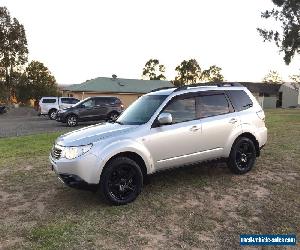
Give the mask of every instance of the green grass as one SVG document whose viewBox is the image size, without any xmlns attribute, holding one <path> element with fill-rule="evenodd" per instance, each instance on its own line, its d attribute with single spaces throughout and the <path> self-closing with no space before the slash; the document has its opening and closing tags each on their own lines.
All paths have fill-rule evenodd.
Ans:
<svg viewBox="0 0 300 250">
<path fill-rule="evenodd" d="M 41 156 L 49 153 L 49 151 L 55 140 L 62 132 L 50 133 L 34 135 L 25 136 L 19 137 L 15 137 L 0 139 L 0 163 L 4 160 L 15 159 L 20 157 L 24 157 L 28 158 L 36 156 Z"/>
<path fill-rule="evenodd" d="M 150 184 L 145 185 L 141 194 L 135 202 L 122 207 L 115 207 L 108 205 L 95 193 L 70 189 L 59 183 L 49 167 L 48 155 L 54 141 L 61 133 L 53 133 L 11 138 L 0 139 L 0 248 L 17 249 L 128 249 L 150 248 L 171 249 L 178 248 L 235 249 L 239 247 L 239 233 L 297 233 L 299 238 L 300 213 L 298 208 L 300 204 L 299 188 L 300 160 L 300 110 L 267 110 L 268 143 L 257 162 L 256 166 L 250 173 L 240 176 L 231 174 L 225 164 L 208 164 L 162 172 L 151 177 Z"/>
</svg>

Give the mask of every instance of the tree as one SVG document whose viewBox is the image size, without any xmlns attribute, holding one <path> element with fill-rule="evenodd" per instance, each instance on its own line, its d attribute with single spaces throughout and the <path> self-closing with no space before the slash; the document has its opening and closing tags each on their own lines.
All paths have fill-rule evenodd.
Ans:
<svg viewBox="0 0 300 250">
<path fill-rule="evenodd" d="M 8 94 L 7 98 L 14 96 L 15 92 L 15 84 L 13 81 L 14 71 L 18 70 L 18 68 L 26 63 L 28 54 L 27 41 L 24 26 L 15 18 L 11 18 L 10 14 L 6 7 L 0 7 L 0 67 L 4 74 L 4 86 Z"/>
<path fill-rule="evenodd" d="M 224 77 L 221 72 L 222 70 L 221 68 L 215 65 L 211 66 L 210 65 L 209 69 L 203 71 L 201 75 L 201 81 L 208 82 L 222 82 L 224 81 Z"/>
<path fill-rule="evenodd" d="M 29 99 L 33 99 L 38 100 L 44 96 L 58 96 L 58 87 L 55 79 L 53 75 L 49 71 L 47 67 L 43 63 L 36 61 L 32 61 L 27 67 L 24 73 L 21 78 L 18 88 L 17 92 L 17 96 L 20 100 L 24 101 Z"/>
<path fill-rule="evenodd" d="M 266 83 L 274 83 L 281 84 L 283 81 L 281 77 L 277 71 L 272 70 L 263 78 L 263 82 Z"/>
<path fill-rule="evenodd" d="M 288 77 L 290 78 L 292 82 L 291 83 L 293 87 L 297 90 L 299 90 L 300 88 L 300 75 L 292 75 Z"/>
<path fill-rule="evenodd" d="M 160 64 L 158 59 L 150 59 L 150 60 L 146 62 L 145 66 L 143 69 L 143 76 L 149 79 L 150 80 L 164 80 L 167 78 L 162 74 L 165 73 L 165 66 L 161 64 Z"/>
<path fill-rule="evenodd" d="M 284 60 L 287 65 L 289 65 L 294 55 L 300 53 L 300 0 L 272 0 L 275 6 L 272 10 L 267 10 L 261 13 L 261 17 L 267 19 L 272 18 L 276 21 L 280 22 L 282 30 L 281 31 L 273 30 L 268 30 L 260 28 L 257 29 L 259 33 L 264 39 L 264 41 L 274 41 L 277 46 L 279 47 L 280 51 L 284 52 Z"/>
<path fill-rule="evenodd" d="M 177 71 L 177 75 L 174 81 L 174 84 L 177 86 L 182 86 L 186 84 L 190 84 L 195 83 L 200 79 L 201 75 L 201 69 L 196 59 L 191 59 L 187 61 L 186 60 L 182 61 L 180 65 L 179 65 L 174 69 Z"/>
</svg>

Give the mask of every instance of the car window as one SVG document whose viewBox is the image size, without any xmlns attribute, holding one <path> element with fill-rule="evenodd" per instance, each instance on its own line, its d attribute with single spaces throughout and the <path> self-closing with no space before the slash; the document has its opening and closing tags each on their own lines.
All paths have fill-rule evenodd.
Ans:
<svg viewBox="0 0 300 250">
<path fill-rule="evenodd" d="M 80 100 L 73 98 L 71 100 L 71 104 L 75 104 L 79 102 Z"/>
<path fill-rule="evenodd" d="M 190 98 L 180 99 L 174 99 L 176 100 L 170 102 L 163 111 L 164 112 L 169 113 L 171 114 L 173 119 L 173 123 L 178 123 L 182 122 L 189 121 L 196 119 L 196 102 L 194 97 Z"/>
<path fill-rule="evenodd" d="M 95 99 L 90 99 L 82 103 L 82 106 L 85 108 L 90 108 L 95 106 Z"/>
<path fill-rule="evenodd" d="M 253 106 L 253 102 L 252 101 L 245 91 L 241 90 L 229 90 L 231 91 L 226 91 L 227 95 L 228 95 L 235 110 L 236 111 L 241 111 L 249 108 Z"/>
<path fill-rule="evenodd" d="M 197 117 L 202 118 L 219 115 L 228 113 L 230 112 L 229 105 L 229 104 L 224 94 L 215 94 L 213 95 L 206 95 L 197 97 Z"/>
<path fill-rule="evenodd" d="M 56 99 L 54 98 L 49 99 L 51 98 L 46 98 L 48 99 L 44 99 L 43 98 L 42 103 L 47 103 L 45 104 L 50 103 L 56 103 Z"/>
<path fill-rule="evenodd" d="M 68 98 L 61 98 L 61 103 L 68 104 L 72 104 L 72 99 Z"/>
</svg>

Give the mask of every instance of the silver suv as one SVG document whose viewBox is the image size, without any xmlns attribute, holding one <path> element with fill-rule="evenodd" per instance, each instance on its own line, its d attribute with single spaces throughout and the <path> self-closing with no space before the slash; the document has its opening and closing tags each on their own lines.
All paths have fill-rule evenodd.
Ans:
<svg viewBox="0 0 300 250">
<path fill-rule="evenodd" d="M 237 174 L 243 174 L 247 172 L 253 167 L 262 147 L 267 143 L 267 131 L 264 112 L 248 89 L 239 84 L 218 84 L 213 86 L 190 85 L 182 87 L 157 90 L 142 96 L 123 112 L 121 116 L 115 121 L 88 127 L 68 133 L 58 138 L 53 146 L 50 156 L 52 167 L 62 182 L 71 187 L 83 188 L 98 187 L 107 201 L 117 205 L 125 204 L 134 201 L 141 191 L 145 177 L 158 171 L 204 161 L 219 159 L 224 159 L 232 171 Z"/>
</svg>

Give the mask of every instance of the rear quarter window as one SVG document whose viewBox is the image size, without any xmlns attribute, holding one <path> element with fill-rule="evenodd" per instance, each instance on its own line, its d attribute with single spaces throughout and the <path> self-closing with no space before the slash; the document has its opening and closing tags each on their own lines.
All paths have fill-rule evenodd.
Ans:
<svg viewBox="0 0 300 250">
<path fill-rule="evenodd" d="M 51 104 L 52 103 L 56 103 L 56 99 L 52 98 L 51 99 L 49 98 L 45 98 L 47 99 L 42 99 L 42 103 Z"/>
<path fill-rule="evenodd" d="M 231 91 L 226 91 L 227 95 L 228 95 L 233 106 L 235 110 L 236 111 L 240 111 L 245 110 L 253 106 L 253 102 L 252 101 L 246 92 L 242 90 L 229 90 Z"/>
</svg>

